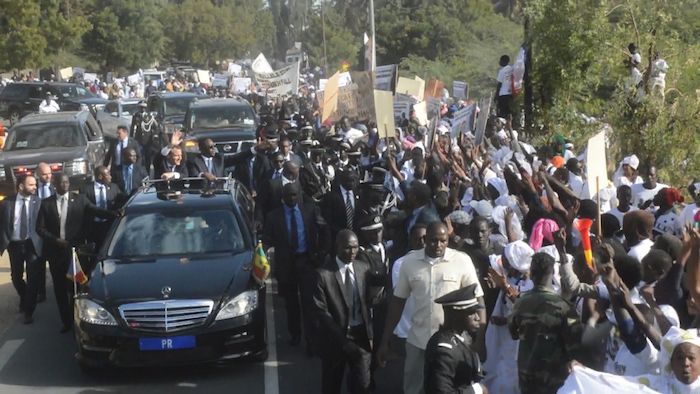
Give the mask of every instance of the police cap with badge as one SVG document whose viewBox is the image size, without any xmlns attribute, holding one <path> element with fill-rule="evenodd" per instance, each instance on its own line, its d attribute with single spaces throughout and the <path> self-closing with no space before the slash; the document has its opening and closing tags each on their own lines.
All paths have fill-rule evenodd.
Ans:
<svg viewBox="0 0 700 394">
<path fill-rule="evenodd" d="M 360 231 L 367 232 L 371 232 L 378 231 L 383 229 L 382 217 L 379 215 L 369 215 L 363 220 L 359 223 L 359 227 Z"/>
<path fill-rule="evenodd" d="M 467 314 L 473 314 L 484 308 L 477 300 L 476 293 L 477 284 L 471 284 L 471 285 L 464 287 L 446 294 L 436 299 L 435 302 L 442 305 L 445 311 L 450 310 Z"/>
</svg>

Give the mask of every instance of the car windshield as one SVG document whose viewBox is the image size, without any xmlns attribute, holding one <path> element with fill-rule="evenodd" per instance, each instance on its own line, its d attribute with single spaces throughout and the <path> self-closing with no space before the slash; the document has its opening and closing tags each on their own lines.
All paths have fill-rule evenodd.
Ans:
<svg viewBox="0 0 700 394">
<path fill-rule="evenodd" d="M 66 98 L 74 98 L 78 97 L 85 98 L 92 98 L 97 96 L 85 88 L 80 86 L 57 86 L 61 97 Z"/>
<path fill-rule="evenodd" d="M 134 114 L 139 111 L 138 110 L 138 103 L 123 103 L 122 106 L 122 115 L 129 116 Z"/>
<path fill-rule="evenodd" d="M 192 97 L 182 97 L 180 98 L 171 98 L 163 100 L 164 104 L 164 116 L 179 116 L 184 117 L 185 114 L 190 104 L 193 99 Z"/>
<path fill-rule="evenodd" d="M 233 126 L 253 126 L 255 122 L 253 110 L 244 106 L 229 106 L 218 107 L 206 107 L 193 109 L 191 117 L 191 127 L 193 130 L 200 129 L 208 129 L 223 128 Z"/>
<path fill-rule="evenodd" d="M 181 210 L 127 215 L 119 223 L 107 251 L 107 258 L 133 258 L 154 256 L 212 253 L 236 253 L 245 249 L 246 244 L 237 221 L 231 211 L 221 210 Z"/>
<path fill-rule="evenodd" d="M 41 124 L 21 126 L 19 125 L 15 126 L 9 134 L 5 145 L 4 150 L 9 151 L 32 149 L 39 149 L 53 147 L 71 147 L 86 146 L 87 142 L 85 134 L 76 124 Z"/>
</svg>

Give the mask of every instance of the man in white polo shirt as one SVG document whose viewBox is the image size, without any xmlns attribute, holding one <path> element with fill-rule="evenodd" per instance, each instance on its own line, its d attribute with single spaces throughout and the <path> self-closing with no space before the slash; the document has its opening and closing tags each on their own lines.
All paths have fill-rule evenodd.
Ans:
<svg viewBox="0 0 700 394">
<path fill-rule="evenodd" d="M 425 349 L 430 337 L 439 329 L 444 317 L 442 308 L 434 302 L 436 298 L 472 284 L 477 284 L 476 296 L 483 306 L 483 295 L 474 266 L 470 258 L 464 253 L 448 248 L 448 229 L 442 222 L 434 222 L 428 225 L 425 241 L 425 248 L 410 254 L 405 257 L 388 311 L 383 338 L 377 355 L 380 366 L 385 366 L 388 349 L 388 340 L 399 322 L 407 300 L 411 295 L 415 301 L 411 327 L 406 342 L 406 355 L 404 371 L 404 394 L 423 394 L 423 376 Z M 483 315 L 482 322 L 487 318 Z"/>
</svg>

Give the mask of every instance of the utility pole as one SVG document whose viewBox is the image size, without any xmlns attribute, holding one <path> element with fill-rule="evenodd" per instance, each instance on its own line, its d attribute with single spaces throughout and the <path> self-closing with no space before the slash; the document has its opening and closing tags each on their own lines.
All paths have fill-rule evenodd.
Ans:
<svg viewBox="0 0 700 394">
<path fill-rule="evenodd" d="M 371 63 L 370 65 L 372 73 L 376 70 L 376 40 L 375 29 L 374 6 L 374 0 L 369 0 L 369 15 L 371 27 Z"/>
<path fill-rule="evenodd" d="M 327 70 L 328 64 L 326 46 L 325 22 L 325 0 L 322 0 L 321 6 L 322 26 L 323 45 L 324 63 L 324 78 L 328 78 Z"/>
<path fill-rule="evenodd" d="M 534 131 L 533 124 L 533 99 L 531 70 L 532 66 L 532 41 L 530 35 L 530 18 L 525 11 L 524 32 L 524 40 L 526 49 L 525 56 L 525 62 L 524 85 L 525 92 L 524 101 L 525 108 L 524 109 L 524 116 L 525 122 L 524 129 L 527 136 L 531 138 Z M 527 9 L 527 2 L 524 2 L 523 10 Z"/>
</svg>

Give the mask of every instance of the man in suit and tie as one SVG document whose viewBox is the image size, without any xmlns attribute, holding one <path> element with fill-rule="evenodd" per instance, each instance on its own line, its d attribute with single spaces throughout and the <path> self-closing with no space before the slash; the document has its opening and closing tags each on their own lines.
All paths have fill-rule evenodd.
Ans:
<svg viewBox="0 0 700 394">
<path fill-rule="evenodd" d="M 282 171 L 278 174 L 273 175 L 273 178 L 261 184 L 257 198 L 256 196 L 255 216 L 255 220 L 261 224 L 266 222 L 266 218 L 270 212 L 282 205 L 282 187 L 287 184 L 297 182 L 299 174 L 299 168 L 293 162 L 283 162 Z M 304 199 L 301 195 L 299 199 Z M 275 157 L 282 157 L 280 155 Z"/>
<path fill-rule="evenodd" d="M 0 238 L 0 255 L 7 249 L 9 256 L 12 282 L 20 298 L 20 312 L 24 313 L 24 324 L 31 324 L 33 320 L 32 315 L 36 306 L 40 271 L 39 265 L 44 262 L 40 257 L 43 242 L 36 232 L 37 219 L 42 200 L 35 195 L 37 187 L 36 179 L 25 174 L 17 175 L 17 194 L 4 200 L 0 204 L 0 213 L 2 220 L 2 230 Z M 23 280 L 26 265 L 27 281 Z"/>
<path fill-rule="evenodd" d="M 123 198 L 119 205 L 125 203 L 127 199 L 137 191 L 141 185 L 144 179 L 148 177 L 148 171 L 142 166 L 137 164 L 138 153 L 132 148 L 126 148 L 123 153 L 123 160 L 122 164 L 112 168 L 112 179 L 119 189 Z"/>
<path fill-rule="evenodd" d="M 282 137 L 279 141 L 279 146 L 284 158 L 285 162 L 290 161 L 295 163 L 299 167 L 303 165 L 301 158 L 296 154 L 292 152 L 292 146 L 291 142 L 288 137 Z"/>
<path fill-rule="evenodd" d="M 61 173 L 55 173 L 53 179 L 56 194 L 42 201 L 37 222 L 37 233 L 43 240 L 43 254 L 48 260 L 62 325 L 60 332 L 66 334 L 72 327 L 72 290 L 66 277 L 72 257 L 71 248 L 85 243 L 86 239 L 85 215 L 90 214 L 100 218 L 110 219 L 119 216 L 119 212 L 112 212 L 96 207 L 83 195 L 70 192 L 70 184 L 69 177 Z"/>
<path fill-rule="evenodd" d="M 349 365 L 348 391 L 352 393 L 368 393 L 370 389 L 370 368 L 373 343 L 372 323 L 370 316 L 366 288 L 367 273 L 369 268 L 366 263 L 355 259 L 359 249 L 358 239 L 352 231 L 346 229 L 339 232 L 336 242 L 335 257 L 328 257 L 325 262 L 317 271 L 317 280 L 314 298 L 319 325 L 319 334 L 317 339 L 322 360 L 322 394 L 340 393 L 346 365 Z"/>
<path fill-rule="evenodd" d="M 233 155 L 225 156 L 217 152 L 214 142 L 210 138 L 200 139 L 199 144 L 200 154 L 190 159 L 187 164 L 190 176 L 204 176 L 209 173 L 214 177 L 227 177 L 226 169 L 235 166 L 243 164 L 257 153 L 266 150 L 270 142 L 260 143 L 248 150 Z"/>
<path fill-rule="evenodd" d="M 106 167 L 115 166 L 122 164 L 122 158 L 124 150 L 130 148 L 140 151 L 140 147 L 137 141 L 133 138 L 129 138 L 129 129 L 125 126 L 117 126 L 117 140 L 111 143 L 105 156 L 104 164 Z M 150 166 L 150 162 L 146 164 Z"/>
<path fill-rule="evenodd" d="M 79 188 L 79 193 L 84 196 L 93 204 L 99 208 L 106 210 L 112 211 L 116 210 L 118 205 L 120 192 L 118 186 L 111 182 L 112 179 L 109 170 L 103 166 L 99 166 L 94 171 L 95 182 L 86 183 Z M 86 229 L 87 239 L 88 243 L 95 243 L 96 250 L 100 249 L 104 241 L 104 239 L 113 221 L 97 217 L 89 213 L 85 215 L 85 221 L 84 225 Z M 87 273 L 91 272 L 95 261 L 91 261 L 90 264 L 84 267 Z"/>
<path fill-rule="evenodd" d="M 55 191 L 51 182 L 52 172 L 51 166 L 44 162 L 39 163 L 35 171 L 35 175 L 37 179 L 37 191 L 36 195 L 42 200 L 55 194 Z M 37 302 L 40 303 L 46 300 L 46 258 L 40 256 L 38 279 L 38 289 Z M 42 250 L 35 250 L 41 255 Z"/>
<path fill-rule="evenodd" d="M 316 316 L 314 312 L 313 292 L 315 287 L 315 269 L 323 262 L 326 252 L 330 247 L 330 241 L 325 222 L 314 203 L 304 203 L 301 198 L 301 191 L 298 183 L 288 183 L 282 189 L 282 199 L 285 204 L 269 213 L 265 226 L 264 241 L 266 247 L 275 247 L 274 273 L 278 283 L 279 294 L 285 298 L 288 330 L 291 336 L 290 346 L 297 346 L 300 342 L 302 330 L 302 314 L 303 316 L 303 330 L 307 346 L 307 354 L 312 355 L 316 332 Z"/>
<path fill-rule="evenodd" d="M 182 138 L 182 134 L 179 130 L 174 132 L 169 145 L 162 148 L 160 152 L 156 156 L 153 163 L 155 179 L 177 179 L 186 178 L 190 176 L 189 172 L 185 163 L 183 163 L 183 150 L 181 146 Z"/>
<path fill-rule="evenodd" d="M 355 211 L 357 207 L 358 197 L 355 191 L 358 184 L 358 175 L 353 171 L 345 170 L 338 173 L 339 183 L 335 189 L 324 195 L 320 205 L 322 210 L 322 214 L 329 225 L 333 240 L 342 229 L 354 229 Z"/>
</svg>

